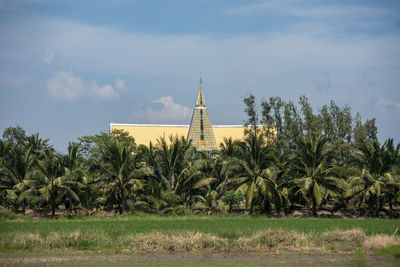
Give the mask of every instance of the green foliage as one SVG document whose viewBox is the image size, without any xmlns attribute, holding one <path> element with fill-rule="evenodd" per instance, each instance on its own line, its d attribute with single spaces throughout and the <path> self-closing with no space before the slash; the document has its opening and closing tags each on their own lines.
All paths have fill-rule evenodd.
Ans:
<svg viewBox="0 0 400 267">
<path fill-rule="evenodd" d="M 229 205 L 229 213 L 231 213 L 233 206 L 234 205 L 239 203 L 239 202 L 244 200 L 244 196 L 239 192 L 237 194 L 234 190 L 230 190 L 226 192 L 225 193 L 221 199 L 225 204 Z"/>
<path fill-rule="evenodd" d="M 17 218 L 17 215 L 13 212 L 9 210 L 3 209 L 1 209 L 0 212 L 0 219 L 12 220 Z"/>
<path fill-rule="evenodd" d="M 400 258 L 400 245 L 393 245 L 386 248 L 378 249 L 375 254 L 379 256 L 387 255 L 391 255 L 392 256 L 396 259 L 399 260 Z"/>
<path fill-rule="evenodd" d="M 396 147 L 390 138 L 382 146 L 377 140 L 377 130 L 374 119 L 363 121 L 359 114 L 353 117 L 349 105 L 339 106 L 332 101 L 315 112 L 306 96 L 301 96 L 297 103 L 276 97 L 262 100 L 259 109 L 255 95 L 249 94 L 243 101 L 245 105 L 245 138 L 241 140 L 225 139 L 218 152 L 209 154 L 196 150 L 185 137 L 171 136 L 166 139 L 161 137 L 153 144 L 137 146 L 133 137 L 122 130 L 81 137 L 78 142 L 69 142 L 67 154 L 57 153 L 38 133 L 28 136 L 20 126 L 6 128 L 0 143 L 0 205 L 16 212 L 24 213 L 28 211 L 46 215 L 50 210 L 52 215 L 61 214 L 69 215 L 80 212 L 91 216 L 102 212 L 122 214 L 126 211 L 165 214 L 225 213 L 237 205 L 239 211 L 267 215 L 280 214 L 283 210 L 287 215 L 297 209 L 310 209 L 313 215 L 317 216 L 319 210 L 329 211 L 333 216 L 337 211 L 352 212 L 359 215 L 398 216 L 396 209 L 400 202 L 400 145 Z"/>
<path fill-rule="evenodd" d="M 21 126 L 17 125 L 16 127 L 9 127 L 4 130 L 3 135 L 4 140 L 8 142 L 14 146 L 22 146 L 25 142 L 26 136 L 25 131 Z"/>
</svg>

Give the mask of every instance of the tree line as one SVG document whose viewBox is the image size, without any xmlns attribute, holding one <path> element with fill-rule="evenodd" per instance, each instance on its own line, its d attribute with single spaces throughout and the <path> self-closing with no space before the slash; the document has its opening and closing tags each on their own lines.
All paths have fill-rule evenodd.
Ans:
<svg viewBox="0 0 400 267">
<path fill-rule="evenodd" d="M 133 137 L 122 131 L 80 137 L 78 142 L 70 142 L 66 153 L 59 153 L 49 144 L 49 140 L 40 138 L 38 134 L 27 136 L 20 126 L 6 128 L 0 143 L 0 205 L 24 214 L 27 209 L 54 216 L 57 210 L 61 208 L 68 213 L 78 210 L 91 214 L 104 210 L 122 213 L 129 211 L 140 211 L 152 213 L 181 215 L 200 211 L 219 212 L 245 211 L 249 214 L 289 214 L 298 209 L 308 209 L 311 215 L 317 216 L 319 210 L 334 212 L 341 210 L 361 216 L 399 216 L 395 209 L 400 200 L 400 143 L 396 147 L 392 139 L 388 139 L 381 145 L 377 139 L 377 129 L 374 118 L 363 122 L 359 114 L 353 117 L 349 106 L 338 106 L 334 101 L 315 112 L 305 96 L 300 97 L 297 105 L 291 101 L 287 102 L 278 97 L 264 98 L 258 106 L 254 95 L 250 94 L 244 101 L 247 119 L 244 123 L 245 135 L 243 140 L 224 139 L 215 153 L 197 151 L 184 137 L 170 136 L 167 140 L 161 137 L 148 145 L 137 145 Z"/>
</svg>

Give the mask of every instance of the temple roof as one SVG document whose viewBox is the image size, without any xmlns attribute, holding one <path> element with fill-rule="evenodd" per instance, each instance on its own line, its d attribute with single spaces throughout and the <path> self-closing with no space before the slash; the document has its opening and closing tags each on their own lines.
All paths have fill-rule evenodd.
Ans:
<svg viewBox="0 0 400 267">
<path fill-rule="evenodd" d="M 206 107 L 206 103 L 202 89 L 202 80 L 200 77 L 200 87 L 196 103 L 196 107 Z"/>
<path fill-rule="evenodd" d="M 213 131 L 212 126 L 206 106 L 204 95 L 202 89 L 202 81 L 200 78 L 200 87 L 196 103 L 196 107 L 193 111 L 193 113 L 187 139 L 191 141 L 193 146 L 199 150 L 208 151 L 214 151 L 218 149 Z"/>
</svg>

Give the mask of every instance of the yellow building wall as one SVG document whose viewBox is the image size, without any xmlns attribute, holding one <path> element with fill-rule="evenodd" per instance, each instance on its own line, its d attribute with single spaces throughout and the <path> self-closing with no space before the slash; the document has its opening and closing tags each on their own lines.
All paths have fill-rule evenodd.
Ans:
<svg viewBox="0 0 400 267">
<path fill-rule="evenodd" d="M 175 135 L 187 137 L 189 128 L 189 125 L 163 125 L 129 124 L 122 124 L 110 123 L 110 131 L 115 129 L 124 131 L 128 133 L 135 138 L 136 144 L 140 144 L 149 145 L 151 140 L 155 144 L 160 137 L 164 137 L 168 142 L 168 137 L 171 135 L 175 136 Z M 243 132 L 244 126 L 228 125 L 215 125 L 212 126 L 217 145 L 223 142 L 224 137 L 236 139 L 242 139 L 244 136 Z"/>
<path fill-rule="evenodd" d="M 164 137 L 168 142 L 168 137 L 171 135 L 175 136 L 175 135 L 187 137 L 189 126 L 185 125 L 180 126 L 180 125 L 169 126 L 161 125 L 139 125 L 117 124 L 110 124 L 110 131 L 115 129 L 122 130 L 126 132 L 130 135 L 134 137 L 136 144 L 140 144 L 149 145 L 150 141 L 155 144 L 160 137 Z"/>
<path fill-rule="evenodd" d="M 232 139 L 240 139 L 240 140 L 244 138 L 244 127 L 242 126 L 216 125 L 212 127 L 216 141 L 217 145 L 218 148 L 221 142 L 222 143 L 225 136 L 227 138 L 232 137 Z"/>
</svg>

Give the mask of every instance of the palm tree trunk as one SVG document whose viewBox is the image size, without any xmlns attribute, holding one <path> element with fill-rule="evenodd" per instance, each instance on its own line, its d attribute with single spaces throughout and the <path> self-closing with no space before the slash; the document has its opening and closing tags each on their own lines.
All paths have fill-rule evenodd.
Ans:
<svg viewBox="0 0 400 267">
<path fill-rule="evenodd" d="M 312 215 L 316 217 L 317 217 L 318 213 L 317 215 L 317 204 L 315 199 L 313 196 L 312 203 Z"/>
<path fill-rule="evenodd" d="M 52 181 L 52 188 L 51 197 L 51 201 L 52 215 L 50 216 L 54 217 L 55 215 L 55 198 L 54 185 Z"/>
<path fill-rule="evenodd" d="M 251 200 L 250 206 L 249 215 L 252 215 L 253 214 L 254 204 L 254 200 Z"/>
<path fill-rule="evenodd" d="M 121 194 L 121 199 L 120 214 L 123 214 L 125 212 L 126 208 L 126 201 L 125 197 L 124 188 L 122 187 L 120 188 Z"/>
<path fill-rule="evenodd" d="M 375 216 L 379 216 L 380 204 L 380 199 L 378 195 L 377 194 L 376 201 L 376 207 Z"/>
<path fill-rule="evenodd" d="M 389 197 L 389 201 L 390 215 L 392 219 L 393 216 L 393 209 L 392 200 L 392 196 Z"/>
<path fill-rule="evenodd" d="M 55 215 L 55 202 L 53 199 L 51 202 L 52 213 L 51 216 L 54 217 Z"/>
<path fill-rule="evenodd" d="M 171 189 L 174 190 L 175 186 L 175 179 L 174 174 L 172 174 L 171 179 Z"/>
<path fill-rule="evenodd" d="M 269 201 L 268 198 L 265 198 L 264 201 L 264 209 L 265 215 L 270 215 L 271 210 L 271 206 Z"/>
<path fill-rule="evenodd" d="M 21 206 L 22 210 L 22 214 L 25 215 L 25 200 L 23 200 Z"/>
</svg>

